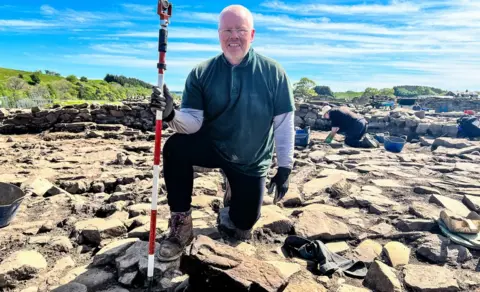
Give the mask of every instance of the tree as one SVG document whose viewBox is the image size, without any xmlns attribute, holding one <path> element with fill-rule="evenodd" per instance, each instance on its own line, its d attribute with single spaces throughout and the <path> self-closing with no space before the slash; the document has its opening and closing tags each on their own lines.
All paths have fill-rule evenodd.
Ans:
<svg viewBox="0 0 480 292">
<path fill-rule="evenodd" d="M 12 77 L 7 80 L 7 87 L 8 87 L 13 90 L 19 90 L 24 89 L 27 85 L 27 84 L 24 80 L 17 77 Z"/>
<path fill-rule="evenodd" d="M 31 83 L 32 85 L 36 85 L 40 83 L 41 81 L 40 77 L 38 73 L 34 73 L 30 75 L 30 77 L 32 81 Z"/>
<path fill-rule="evenodd" d="M 40 85 L 40 84 L 36 86 L 33 86 L 29 89 L 28 94 L 31 99 L 45 99 L 50 98 L 50 94 L 49 89 L 44 85 Z"/>
<path fill-rule="evenodd" d="M 394 91 L 394 89 L 392 88 L 384 88 L 379 91 L 379 95 L 386 96 L 395 96 Z"/>
<path fill-rule="evenodd" d="M 18 94 L 19 92 L 27 87 L 27 83 L 24 80 L 17 77 L 10 77 L 7 81 L 7 87 L 13 91 L 13 98 L 17 98 L 19 96 Z"/>
<path fill-rule="evenodd" d="M 87 77 L 83 76 L 79 79 L 81 80 L 79 81 L 86 82 L 88 81 Z"/>
<path fill-rule="evenodd" d="M 296 96 L 306 98 L 308 99 L 316 95 L 315 91 L 313 89 L 316 85 L 314 81 L 305 77 L 304 77 L 300 79 L 300 81 L 294 84 L 294 88 L 293 92 L 295 97 Z"/>
<path fill-rule="evenodd" d="M 66 77 L 66 80 L 72 83 L 76 83 L 78 80 L 76 76 L 74 75 L 70 75 Z"/>
<path fill-rule="evenodd" d="M 363 97 L 369 97 L 369 98 L 380 94 L 380 91 L 378 89 L 369 87 L 367 88 L 366 88 L 362 96 Z"/>
<path fill-rule="evenodd" d="M 315 86 L 314 89 L 315 92 L 319 95 L 329 96 L 334 97 L 334 95 L 330 88 L 327 86 Z"/>
<path fill-rule="evenodd" d="M 73 85 L 69 82 L 65 80 L 59 80 L 51 83 L 52 87 L 55 92 L 55 96 L 58 98 L 63 99 L 72 99 L 72 94 L 71 96 L 70 91 L 73 87 Z"/>
</svg>

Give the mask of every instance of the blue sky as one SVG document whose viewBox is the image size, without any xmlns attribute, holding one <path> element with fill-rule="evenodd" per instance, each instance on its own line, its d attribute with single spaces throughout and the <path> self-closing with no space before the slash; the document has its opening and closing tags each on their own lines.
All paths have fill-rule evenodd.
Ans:
<svg viewBox="0 0 480 292">
<path fill-rule="evenodd" d="M 256 51 L 278 60 L 285 68 L 293 84 L 302 77 L 312 78 L 317 84 L 330 86 L 334 91 L 363 90 L 367 87 L 391 87 L 395 85 L 426 85 L 452 90 L 480 90 L 480 0 L 348 1 L 305 1 L 245 0 L 240 2 L 251 10 L 254 16 L 256 36 L 252 45 Z M 43 1 L 1 0 L 0 5 L 0 67 L 28 70 L 53 70 L 65 76 L 71 74 L 101 79 L 108 73 L 135 77 L 154 84 L 156 80 L 157 45 L 159 21 L 156 11 L 156 1 L 135 0 L 115 1 L 57 1 Z M 240 3 L 229 1 L 198 1 L 174 0 L 173 15 L 169 27 L 166 82 L 174 90 L 182 90 L 187 73 L 196 64 L 221 52 L 216 29 L 219 12 L 227 5 Z"/>
</svg>

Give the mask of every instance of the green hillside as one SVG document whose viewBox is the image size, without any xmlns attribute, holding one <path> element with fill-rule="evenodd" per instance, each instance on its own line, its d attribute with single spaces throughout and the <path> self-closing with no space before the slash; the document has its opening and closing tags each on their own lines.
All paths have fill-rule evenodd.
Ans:
<svg viewBox="0 0 480 292">
<path fill-rule="evenodd" d="M 346 91 L 347 92 L 334 92 L 334 96 L 337 98 L 349 100 L 350 99 L 352 99 L 356 97 L 361 97 L 363 94 L 363 92 Z"/>
<path fill-rule="evenodd" d="M 4 101 L 2 106 L 1 102 L 0 107 L 9 105 L 13 106 L 20 103 L 26 103 L 30 104 L 32 101 L 45 100 L 57 103 L 72 103 L 84 101 L 115 102 L 138 96 L 149 96 L 151 93 L 151 85 L 135 78 L 106 74 L 105 80 L 90 80 L 86 77 L 70 75 L 64 77 L 57 73 L 48 70 L 31 72 L 4 68 L 0 68 L 0 102 Z"/>
</svg>

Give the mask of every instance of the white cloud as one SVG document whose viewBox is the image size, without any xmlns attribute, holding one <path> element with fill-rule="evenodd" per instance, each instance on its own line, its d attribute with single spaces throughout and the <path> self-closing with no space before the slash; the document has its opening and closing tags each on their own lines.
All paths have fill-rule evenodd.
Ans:
<svg viewBox="0 0 480 292">
<path fill-rule="evenodd" d="M 158 42 L 143 42 L 139 43 L 118 43 L 96 44 L 89 47 L 96 51 L 113 54 L 140 55 L 156 54 L 157 52 Z M 220 45 L 201 44 L 184 42 L 169 42 L 167 47 L 167 51 L 178 52 L 193 52 L 197 53 L 202 52 L 207 52 L 220 53 L 221 51 Z"/>
<path fill-rule="evenodd" d="M 156 5 L 147 5 L 133 4 L 127 3 L 121 5 L 130 13 L 134 13 L 151 14 L 156 13 Z"/>
<path fill-rule="evenodd" d="M 0 19 L 0 27 L 7 27 L 21 29 L 40 29 L 48 27 L 52 27 L 56 25 L 54 24 L 39 20 L 4 20 Z"/>
<path fill-rule="evenodd" d="M 317 4 L 305 4 L 293 3 L 289 4 L 279 1 L 268 1 L 261 4 L 261 6 L 274 10 L 300 14 L 307 14 L 324 13 L 346 15 L 358 14 L 369 15 L 380 15 L 391 14 L 395 15 L 416 12 L 420 11 L 421 7 L 413 3 L 397 1 L 393 1 L 387 5 L 370 4 L 350 5 L 339 5 Z"/>
<path fill-rule="evenodd" d="M 218 39 L 218 34 L 217 30 L 205 28 L 174 27 L 173 26 L 168 28 L 168 39 Z M 158 39 L 158 30 L 154 31 L 137 31 L 121 32 L 114 34 L 109 34 L 108 36 L 126 37 L 141 38 L 154 38 Z"/>
<path fill-rule="evenodd" d="M 131 56 L 108 54 L 78 54 L 76 55 L 66 55 L 62 57 L 67 61 L 73 63 L 94 65 L 97 66 L 125 67 L 130 68 L 155 69 L 158 60 L 141 58 L 135 56 Z M 177 70 L 190 69 L 200 62 L 205 60 L 198 58 L 169 58 L 167 62 L 168 70 L 170 72 Z"/>
<path fill-rule="evenodd" d="M 58 13 L 58 11 L 49 5 L 42 5 L 40 8 L 42 14 L 47 15 L 53 15 L 57 13 Z"/>
</svg>

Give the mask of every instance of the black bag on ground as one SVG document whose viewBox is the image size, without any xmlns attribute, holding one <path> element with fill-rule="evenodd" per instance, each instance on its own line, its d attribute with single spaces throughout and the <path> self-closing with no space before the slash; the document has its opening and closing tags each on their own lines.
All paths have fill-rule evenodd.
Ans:
<svg viewBox="0 0 480 292">
<path fill-rule="evenodd" d="M 474 117 L 463 117 L 457 120 L 457 122 L 461 129 L 461 135 L 464 137 L 474 138 L 475 137 L 480 137 L 480 121 L 478 118 Z"/>
<path fill-rule="evenodd" d="M 366 263 L 360 261 L 348 259 L 330 251 L 322 241 L 318 240 L 309 240 L 309 239 L 294 235 L 290 235 L 285 240 L 283 248 L 290 257 L 296 257 L 315 262 L 317 266 L 317 268 L 321 275 L 330 275 L 337 271 L 346 275 L 357 278 L 364 278 L 368 271 Z"/>
</svg>

